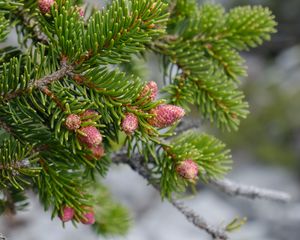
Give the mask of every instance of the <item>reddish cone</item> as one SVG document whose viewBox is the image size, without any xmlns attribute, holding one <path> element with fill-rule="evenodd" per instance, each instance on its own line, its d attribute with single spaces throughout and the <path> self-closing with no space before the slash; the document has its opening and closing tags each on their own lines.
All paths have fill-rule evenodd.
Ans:
<svg viewBox="0 0 300 240">
<path fill-rule="evenodd" d="M 78 7 L 78 12 L 80 16 L 80 17 L 84 17 L 84 10 L 82 8 Z"/>
<path fill-rule="evenodd" d="M 162 128 L 172 125 L 174 123 L 179 120 L 185 115 L 185 110 L 180 107 L 173 105 L 166 104 L 162 104 L 151 110 L 150 113 L 156 115 L 148 120 L 149 124 L 150 124 L 155 127 Z"/>
<path fill-rule="evenodd" d="M 94 146 L 99 145 L 102 141 L 102 136 L 98 129 L 96 127 L 92 126 L 86 126 L 88 127 L 83 127 L 79 129 L 84 135 L 79 134 L 78 137 L 81 143 L 87 144 L 89 146 Z"/>
<path fill-rule="evenodd" d="M 65 124 L 68 130 L 75 130 L 79 128 L 80 128 L 81 121 L 79 116 L 75 114 L 70 114 L 66 119 Z"/>
<path fill-rule="evenodd" d="M 87 211 L 87 212 L 83 214 L 83 219 L 82 217 L 81 221 L 83 224 L 91 225 L 95 223 L 96 219 L 95 220 L 95 215 L 93 209 L 89 207 L 85 207 L 85 208 Z"/>
<path fill-rule="evenodd" d="M 125 133 L 129 135 L 133 133 L 138 127 L 138 119 L 135 115 L 131 113 L 127 113 L 125 116 L 125 117 L 122 122 L 122 129 Z"/>
<path fill-rule="evenodd" d="M 74 209 L 70 207 L 66 206 L 63 208 L 63 212 L 61 216 L 59 216 L 61 220 L 61 221 L 66 222 L 72 220 L 74 216 Z"/>
<path fill-rule="evenodd" d="M 91 160 L 96 159 L 96 160 L 100 159 L 105 155 L 105 151 L 102 145 L 99 145 L 95 146 L 91 146 L 90 149 L 92 152 L 93 153 L 88 156 L 87 155 L 87 159 Z"/>
<path fill-rule="evenodd" d="M 150 93 L 149 98 L 151 101 L 155 100 L 156 97 L 158 92 L 158 88 L 157 84 L 153 81 L 150 81 L 150 82 L 146 84 L 142 91 L 140 95 L 140 98 L 142 98 L 148 95 L 148 93 L 149 95 Z"/>
<path fill-rule="evenodd" d="M 38 3 L 39 8 L 42 14 L 45 14 L 50 12 L 51 7 L 55 2 L 55 0 L 39 0 Z"/>
<path fill-rule="evenodd" d="M 199 169 L 197 163 L 190 159 L 187 159 L 180 163 L 176 168 L 176 172 L 182 177 L 188 180 L 196 180 L 197 178 Z"/>
</svg>

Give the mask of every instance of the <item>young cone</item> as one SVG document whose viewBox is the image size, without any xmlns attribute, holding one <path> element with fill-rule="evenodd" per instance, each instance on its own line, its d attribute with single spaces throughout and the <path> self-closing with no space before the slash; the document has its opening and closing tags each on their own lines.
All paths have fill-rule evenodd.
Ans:
<svg viewBox="0 0 300 240">
<path fill-rule="evenodd" d="M 92 152 L 93 153 L 89 155 L 88 154 L 87 159 L 91 160 L 95 159 L 98 160 L 102 158 L 105 154 L 105 151 L 103 146 L 102 145 L 99 145 L 95 146 L 91 146 L 90 149 Z"/>
<path fill-rule="evenodd" d="M 152 101 L 154 101 L 157 96 L 158 92 L 158 87 L 156 83 L 157 82 L 151 81 L 150 82 L 146 84 L 142 91 L 140 95 L 140 98 L 142 98 L 146 96 L 148 95 L 146 94 L 149 94 L 150 91 L 149 99 Z"/>
<path fill-rule="evenodd" d="M 39 0 L 38 3 L 39 8 L 42 14 L 46 14 L 50 12 L 51 7 L 55 2 L 55 0 Z"/>
<path fill-rule="evenodd" d="M 80 128 L 81 122 L 80 117 L 78 115 L 74 114 L 70 114 L 66 119 L 65 124 L 68 130 L 75 130 L 79 128 Z"/>
<path fill-rule="evenodd" d="M 89 207 L 84 207 L 87 211 L 87 212 L 83 214 L 83 218 L 81 220 L 82 223 L 87 225 L 91 225 L 95 223 L 96 219 L 95 220 L 95 215 L 93 209 Z"/>
<path fill-rule="evenodd" d="M 185 114 L 185 112 L 183 108 L 173 105 L 165 104 L 161 104 L 155 108 L 150 111 L 150 113 L 156 115 L 148 120 L 149 124 L 155 127 L 159 128 L 163 128 L 171 125 L 182 118 Z"/>
<path fill-rule="evenodd" d="M 77 8 L 77 9 L 80 16 L 80 17 L 84 17 L 84 9 L 80 7 Z"/>
<path fill-rule="evenodd" d="M 131 135 L 138 127 L 138 119 L 135 115 L 131 113 L 127 113 L 125 116 L 125 117 L 122 122 L 122 129 L 126 134 Z"/>
<path fill-rule="evenodd" d="M 101 144 L 102 140 L 102 136 L 98 129 L 96 127 L 92 126 L 86 126 L 88 127 L 83 127 L 79 129 L 84 135 L 79 134 L 78 137 L 78 138 L 80 142 L 88 145 L 89 146 L 95 146 Z"/>
<path fill-rule="evenodd" d="M 197 179 L 198 175 L 199 168 L 196 162 L 195 163 L 192 159 L 188 159 L 183 161 L 176 167 L 176 172 L 183 178 L 189 180 L 195 181 Z"/>
<path fill-rule="evenodd" d="M 72 220 L 74 216 L 74 209 L 70 207 L 66 206 L 63 208 L 63 212 L 62 215 L 59 216 L 62 222 L 66 222 Z"/>
</svg>

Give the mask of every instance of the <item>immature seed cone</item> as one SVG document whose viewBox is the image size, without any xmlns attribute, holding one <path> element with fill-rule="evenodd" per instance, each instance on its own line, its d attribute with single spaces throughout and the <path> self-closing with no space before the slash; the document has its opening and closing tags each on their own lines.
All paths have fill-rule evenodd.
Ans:
<svg viewBox="0 0 300 240">
<path fill-rule="evenodd" d="M 79 129 L 84 135 L 79 134 L 78 137 L 78 138 L 80 142 L 88 145 L 89 147 L 99 145 L 102 141 L 102 136 L 98 129 L 96 127 L 92 126 L 86 126 L 88 127 L 83 127 Z"/>
<path fill-rule="evenodd" d="M 132 113 L 127 113 L 125 116 L 125 117 L 122 122 L 122 129 L 126 134 L 131 135 L 138 127 L 138 118 Z"/>
<path fill-rule="evenodd" d="M 188 159 L 183 161 L 176 167 L 176 172 L 183 178 L 189 180 L 196 180 L 198 175 L 199 168 L 196 162 L 195 163 L 192 159 Z"/>
<path fill-rule="evenodd" d="M 58 216 L 60 217 L 61 221 L 66 222 L 72 220 L 74 216 L 74 209 L 70 207 L 66 206 L 63 208 L 63 212 L 62 215 Z"/>
<path fill-rule="evenodd" d="M 91 225 L 95 223 L 96 219 L 95 220 L 95 215 L 93 209 L 90 207 L 83 207 L 87 210 L 85 214 L 84 212 L 82 219 L 81 217 L 81 222 L 84 224 Z"/>
<path fill-rule="evenodd" d="M 185 110 L 180 107 L 173 105 L 166 104 L 162 104 L 158 106 L 150 111 L 150 113 L 156 115 L 148 120 L 149 124 L 155 127 L 159 128 L 163 128 L 171 125 L 182 118 L 185 114 Z"/>
<path fill-rule="evenodd" d="M 81 120 L 79 116 L 75 114 L 70 114 L 66 119 L 65 124 L 68 130 L 75 130 L 79 128 L 80 128 L 81 122 Z"/>
<path fill-rule="evenodd" d="M 147 83 L 143 89 L 140 94 L 140 98 L 143 98 L 144 97 L 148 95 L 146 94 L 150 94 L 149 97 L 151 101 L 154 101 L 157 96 L 158 91 L 158 87 L 156 83 L 157 82 L 151 81 L 148 83 Z"/>
<path fill-rule="evenodd" d="M 44 14 L 49 13 L 52 5 L 54 4 L 55 0 L 39 0 L 38 3 L 39 8 L 42 14 Z"/>
<path fill-rule="evenodd" d="M 78 7 L 78 12 L 80 16 L 80 17 L 84 17 L 84 12 L 83 8 Z"/>
<path fill-rule="evenodd" d="M 99 145 L 95 146 L 91 146 L 90 149 L 92 152 L 93 153 L 88 156 L 87 155 L 87 159 L 91 160 L 96 159 L 96 160 L 100 159 L 105 155 L 105 151 L 103 146 L 102 145 Z"/>
</svg>

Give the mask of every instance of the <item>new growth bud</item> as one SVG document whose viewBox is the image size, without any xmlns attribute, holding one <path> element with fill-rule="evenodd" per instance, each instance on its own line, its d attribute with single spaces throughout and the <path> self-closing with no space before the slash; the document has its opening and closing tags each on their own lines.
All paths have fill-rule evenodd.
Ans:
<svg viewBox="0 0 300 240">
<path fill-rule="evenodd" d="M 131 135 L 138 127 L 138 118 L 132 113 L 127 113 L 125 116 L 125 117 L 122 122 L 122 129 L 126 134 Z"/>
<path fill-rule="evenodd" d="M 105 151 L 103 146 L 102 145 L 98 145 L 96 146 L 92 146 L 89 148 L 92 152 L 92 154 L 88 156 L 87 155 L 87 159 L 91 160 L 94 159 L 98 160 L 102 158 L 105 154 Z"/>
<path fill-rule="evenodd" d="M 50 12 L 51 7 L 55 2 L 55 0 L 39 0 L 38 3 L 39 8 L 42 14 L 46 14 Z"/>
<path fill-rule="evenodd" d="M 154 117 L 153 117 L 148 120 L 149 124 L 155 127 L 162 128 L 169 126 L 173 124 L 177 121 L 181 119 L 185 114 L 185 110 L 180 107 L 173 105 L 165 104 L 161 104 L 163 105 L 160 105 L 150 111 L 151 114 L 154 114 Z"/>
<path fill-rule="evenodd" d="M 153 81 L 150 81 L 150 82 L 146 84 L 142 91 L 141 90 L 140 98 L 143 98 L 144 97 L 148 95 L 146 94 L 150 94 L 149 97 L 150 100 L 153 101 L 154 101 L 157 96 L 158 92 L 158 88 L 157 84 Z"/>
<path fill-rule="evenodd" d="M 91 225 L 95 223 L 96 219 L 95 220 L 95 215 L 93 209 L 89 207 L 83 207 L 87 210 L 85 214 L 84 212 L 82 219 L 81 217 L 81 222 L 84 224 Z"/>
<path fill-rule="evenodd" d="M 65 124 L 68 130 L 75 130 L 79 128 L 80 128 L 81 122 L 81 120 L 79 116 L 75 114 L 70 114 L 66 119 Z"/>
<path fill-rule="evenodd" d="M 188 159 L 183 161 L 176 167 L 176 172 L 183 178 L 189 180 L 196 180 L 198 175 L 199 168 L 196 162 L 195 163 L 192 159 Z"/>
<path fill-rule="evenodd" d="M 79 129 L 84 135 L 80 134 L 78 135 L 78 139 L 79 139 L 81 143 L 87 144 L 89 146 L 94 146 L 99 145 L 102 141 L 102 136 L 98 129 L 96 127 L 92 126 L 86 126 L 88 127 L 83 127 Z"/>
<path fill-rule="evenodd" d="M 77 5 L 77 10 L 79 14 L 80 17 L 84 17 L 84 9 L 78 6 Z"/>
<path fill-rule="evenodd" d="M 61 221 L 66 222 L 72 220 L 74 216 L 74 209 L 70 207 L 66 206 L 63 209 L 62 215 L 59 216 L 61 220 Z"/>
</svg>

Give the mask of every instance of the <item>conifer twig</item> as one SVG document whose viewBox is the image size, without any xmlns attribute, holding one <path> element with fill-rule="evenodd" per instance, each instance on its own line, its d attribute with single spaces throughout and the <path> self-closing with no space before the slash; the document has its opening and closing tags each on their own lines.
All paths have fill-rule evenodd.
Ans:
<svg viewBox="0 0 300 240">
<path fill-rule="evenodd" d="M 33 32 L 33 38 L 31 39 L 34 39 L 44 44 L 48 44 L 49 42 L 49 40 L 47 36 L 41 31 L 40 27 L 36 21 L 32 18 L 30 18 L 27 12 L 22 8 L 20 8 L 18 12 L 23 24 L 29 29 Z"/>
<path fill-rule="evenodd" d="M 205 231 L 213 237 L 213 239 L 224 240 L 228 239 L 225 229 L 208 224 L 206 220 L 202 217 L 186 206 L 182 203 L 173 198 L 172 197 L 169 201 L 175 208 L 185 216 L 187 220 L 197 227 Z M 122 152 L 115 155 L 112 161 L 116 164 L 128 164 L 132 169 L 138 173 L 148 181 L 154 188 L 160 192 L 160 189 L 158 185 L 151 181 L 151 174 L 149 170 L 142 164 L 143 160 L 143 156 L 137 154 L 129 158 L 127 154 Z"/>
<path fill-rule="evenodd" d="M 51 83 L 64 77 L 72 71 L 72 66 L 68 65 L 63 65 L 59 70 L 38 80 L 32 82 L 31 85 L 36 87 L 40 89 L 42 89 Z"/>
<path fill-rule="evenodd" d="M 186 206 L 185 206 L 183 202 L 180 202 L 172 198 L 170 202 L 174 207 L 184 215 L 189 222 L 191 222 L 197 227 L 204 230 L 214 238 L 212 239 L 224 240 L 228 239 L 228 237 L 226 233 L 226 230 L 222 228 L 217 228 L 216 226 L 210 225 L 207 223 L 205 219 L 200 216 L 191 209 L 190 209 Z"/>
<path fill-rule="evenodd" d="M 63 64 L 61 68 L 55 72 L 52 73 L 41 78 L 37 80 L 34 80 L 34 79 L 30 81 L 27 88 L 25 89 L 18 90 L 16 91 L 5 95 L 3 99 L 7 101 L 22 95 L 25 93 L 29 92 L 32 88 L 37 88 L 41 90 L 42 90 L 48 85 L 53 82 L 61 79 L 67 75 L 72 71 L 72 66 L 64 64 Z"/>
<path fill-rule="evenodd" d="M 289 201 L 291 197 L 287 193 L 273 190 L 244 185 L 239 184 L 227 179 L 221 180 L 210 180 L 210 184 L 215 186 L 222 191 L 232 196 L 242 196 L 247 197 L 253 199 L 263 199 L 285 203 Z M 209 234 L 215 239 L 222 240 L 228 239 L 225 229 L 208 224 L 206 220 L 197 214 L 182 203 L 173 198 L 168 201 L 176 208 L 186 217 L 188 221 L 193 223 L 197 227 L 204 230 Z M 138 173 L 147 180 L 156 190 L 160 191 L 160 187 L 155 183 L 151 179 L 151 173 L 143 163 L 143 156 L 136 154 L 129 158 L 125 152 L 121 152 L 113 156 L 113 162 L 116 164 L 128 164 L 132 169 Z"/>
<path fill-rule="evenodd" d="M 231 196 L 241 196 L 246 197 L 252 199 L 263 199 L 285 203 L 290 201 L 291 197 L 290 195 L 284 192 L 267 189 L 255 187 L 255 186 L 242 185 L 234 182 L 228 179 L 224 179 L 220 180 L 210 180 L 210 183 L 215 186 L 220 190 L 225 193 Z"/>
<path fill-rule="evenodd" d="M 13 171 L 17 169 L 25 168 L 30 166 L 30 162 L 29 162 L 28 158 L 24 158 L 26 159 L 23 159 L 19 161 L 14 162 L 12 163 L 0 164 L 0 170 L 8 170 L 8 169 Z"/>
</svg>

